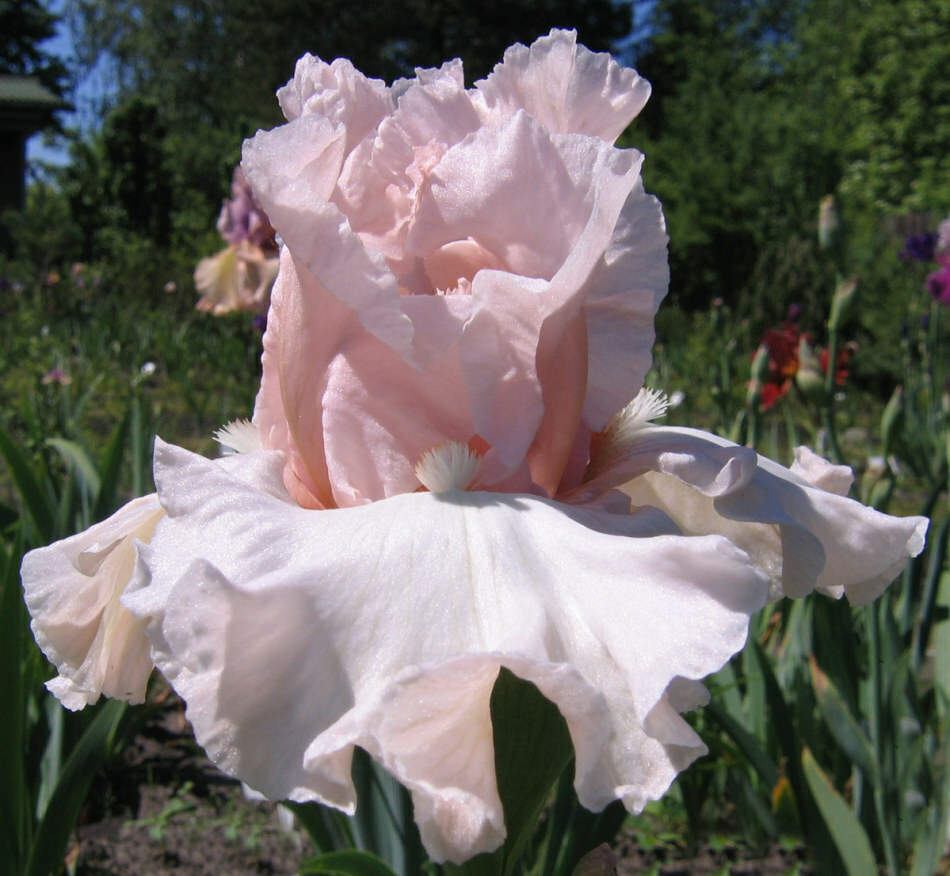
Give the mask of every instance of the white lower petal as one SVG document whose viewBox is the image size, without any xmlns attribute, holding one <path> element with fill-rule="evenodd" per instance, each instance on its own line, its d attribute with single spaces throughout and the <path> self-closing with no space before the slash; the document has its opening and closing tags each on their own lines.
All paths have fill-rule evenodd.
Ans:
<svg viewBox="0 0 950 876">
<path fill-rule="evenodd" d="M 845 497 L 850 490 L 854 480 L 854 475 L 852 470 L 849 466 L 833 464 L 821 457 L 809 448 L 802 446 L 794 448 L 795 461 L 791 467 L 790 471 L 810 484 L 823 490 Z"/>
<path fill-rule="evenodd" d="M 584 486 L 591 492 L 624 483 L 623 489 L 636 505 L 656 507 L 669 515 L 685 534 L 722 534 L 744 550 L 770 579 L 774 596 L 801 597 L 815 589 L 838 598 L 845 592 L 853 604 L 862 604 L 876 598 L 901 571 L 908 560 L 922 550 L 929 521 L 923 517 L 898 518 L 884 514 L 844 496 L 849 482 L 846 468 L 831 465 L 809 451 L 800 451 L 792 470 L 712 434 L 685 428 L 646 426 L 631 434 L 613 459 L 602 461 L 594 481 Z"/>
<path fill-rule="evenodd" d="M 26 603 L 32 617 L 31 627 L 38 645 L 60 674 L 46 685 L 67 708 L 75 710 L 93 703 L 102 695 L 142 703 L 153 666 L 145 633 L 145 625 L 121 605 L 120 598 L 132 578 L 137 540 L 148 541 L 164 513 L 155 494 L 131 501 L 106 520 L 77 535 L 29 552 L 24 558 L 21 571 Z"/>
<path fill-rule="evenodd" d="M 217 763 L 272 798 L 316 799 L 350 811 L 356 799 L 349 774 L 353 746 L 364 747 L 412 791 L 426 846 L 436 859 L 458 861 L 498 846 L 505 835 L 494 780 L 489 695 L 500 666 L 536 684 L 565 716 L 577 756 L 576 784 L 582 803 L 596 809 L 619 797 L 633 810 L 662 794 L 680 769 L 705 749 L 675 710 L 697 695 L 683 696 L 681 679 L 697 680 L 720 668 L 745 642 L 748 618 L 766 599 L 765 581 L 725 539 L 657 535 L 657 515 L 647 514 L 642 534 L 637 516 L 578 509 L 530 496 L 453 491 L 404 495 L 354 508 L 308 512 L 279 494 L 281 456 L 270 452 L 230 458 L 227 468 L 163 444 L 156 453 L 156 482 L 169 515 L 147 550 L 140 589 L 124 598 L 133 612 L 148 620 L 156 663 L 186 700 L 198 739 Z"/>
</svg>

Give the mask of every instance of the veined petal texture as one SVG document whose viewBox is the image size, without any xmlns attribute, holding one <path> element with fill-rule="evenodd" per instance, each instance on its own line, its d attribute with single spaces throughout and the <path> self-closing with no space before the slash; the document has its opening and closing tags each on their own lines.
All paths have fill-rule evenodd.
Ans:
<svg viewBox="0 0 950 876">
<path fill-rule="evenodd" d="M 476 83 L 477 97 L 484 106 L 483 111 L 488 118 L 507 115 L 523 108 L 540 119 L 553 131 L 580 133 L 601 138 L 612 143 L 643 108 L 650 96 L 651 85 L 634 70 L 622 67 L 606 53 L 594 53 L 576 42 L 576 33 L 556 30 L 534 42 L 529 48 L 518 43 L 506 50 L 503 60 L 486 79 Z"/>
</svg>

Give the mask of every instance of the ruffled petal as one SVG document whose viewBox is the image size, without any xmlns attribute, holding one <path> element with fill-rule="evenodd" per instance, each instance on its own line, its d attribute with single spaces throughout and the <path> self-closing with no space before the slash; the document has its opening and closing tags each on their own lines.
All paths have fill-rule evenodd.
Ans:
<svg viewBox="0 0 950 876">
<path fill-rule="evenodd" d="M 409 494 L 355 508 L 306 512 L 275 492 L 282 465 L 278 453 L 254 453 L 218 466 L 169 445 L 158 445 L 155 478 L 169 516 L 147 550 L 139 589 L 124 599 L 135 614 L 147 620 L 156 663 L 186 700 L 198 739 L 217 763 L 272 798 L 317 799 L 350 811 L 356 799 L 348 771 L 354 745 L 364 747 L 413 792 L 428 850 L 438 860 L 460 861 L 498 846 L 504 837 L 494 775 L 488 697 L 500 666 L 532 682 L 559 707 L 567 722 L 577 756 L 576 785 L 583 805 L 596 809 L 619 797 L 633 810 L 663 793 L 678 770 L 705 749 L 676 711 L 697 696 L 684 696 L 682 679 L 698 680 L 719 667 L 744 644 L 749 615 L 764 604 L 767 585 L 742 554 L 723 538 L 640 537 L 639 517 L 565 506 L 525 495 L 458 492 Z M 658 520 L 648 513 L 644 527 L 652 536 Z"/>
<path fill-rule="evenodd" d="M 346 129 L 320 117 L 306 115 L 272 131 L 261 132 L 245 143 L 242 164 L 247 180 L 288 250 L 342 303 L 354 310 L 363 326 L 409 360 L 412 354 L 412 324 L 402 311 L 396 279 L 382 255 L 366 248 L 351 227 L 346 216 L 331 200 L 340 172 L 345 149 Z"/>
<path fill-rule="evenodd" d="M 593 431 L 602 431 L 613 414 L 622 408 L 641 388 L 652 361 L 652 349 L 655 338 L 654 318 L 669 286 L 666 226 L 659 200 L 644 192 L 642 180 L 638 180 L 621 211 L 608 248 L 592 277 L 584 309 L 587 324 L 589 356 L 588 378 L 584 409 L 584 421 Z"/>
<path fill-rule="evenodd" d="M 329 64 L 307 53 L 297 61 L 294 78 L 277 91 L 278 100 L 288 122 L 309 115 L 329 119 L 333 124 L 346 127 L 346 143 L 345 154 L 349 154 L 356 145 L 375 130 L 381 120 L 392 112 L 393 100 L 384 82 L 368 78 L 356 69 L 348 59 L 338 58 Z"/>
<path fill-rule="evenodd" d="M 210 311 L 217 315 L 238 310 L 266 311 L 277 270 L 278 258 L 266 254 L 258 247 L 246 240 L 238 244 L 230 246 L 213 256 L 202 259 L 196 267 L 194 274 L 195 286 L 201 297 L 197 305 L 197 309 Z"/>
<path fill-rule="evenodd" d="M 578 133 L 601 138 L 612 144 L 646 103 L 651 93 L 651 85 L 634 70 L 622 67 L 606 53 L 594 53 L 577 43 L 575 31 L 552 30 L 550 34 L 537 40 L 529 48 L 517 43 L 506 50 L 503 60 L 486 79 L 475 84 L 483 103 L 486 122 L 495 124 L 523 108 L 554 132 Z"/>
<path fill-rule="evenodd" d="M 323 402 L 327 465 L 337 506 L 345 507 L 413 491 L 419 486 L 414 467 L 424 452 L 447 441 L 466 443 L 474 436 L 466 391 L 455 346 L 422 369 L 413 369 L 372 336 L 367 336 L 344 357 L 333 358 L 326 376 L 330 388 Z"/>
<path fill-rule="evenodd" d="M 428 173 L 448 149 L 479 128 L 480 121 L 464 83 L 461 62 L 453 61 L 436 70 L 418 70 L 416 79 L 408 82 L 391 117 L 384 120 L 373 138 L 368 138 L 359 153 L 354 153 L 344 166 L 337 198 L 366 245 L 393 259 L 402 259 L 406 235 L 420 196 L 425 189 Z"/>
<path fill-rule="evenodd" d="M 286 218 L 292 218 L 294 210 L 302 211 L 315 202 L 329 200 L 336 185 L 345 155 L 346 128 L 332 124 L 328 119 L 317 116 L 307 116 L 271 130 L 261 131 L 243 144 L 242 169 L 249 184 L 274 225 L 274 212 L 283 213 Z"/>
<path fill-rule="evenodd" d="M 471 279 L 473 311 L 458 346 L 471 401 L 474 429 L 493 447 L 511 471 L 524 460 L 532 443 L 544 449 L 531 460 L 539 485 L 554 493 L 578 428 L 587 380 L 587 342 L 579 342 L 581 312 L 590 289 L 590 277 L 610 245 L 612 231 L 629 192 L 637 182 L 640 159 L 638 152 L 612 150 L 596 139 L 557 135 L 553 137 L 528 116 L 520 112 L 501 129 L 484 129 L 449 151 L 432 173 L 430 190 L 422 202 L 406 246 L 423 260 L 454 241 L 472 240 L 500 261 L 504 269 L 487 266 Z"/>
<path fill-rule="evenodd" d="M 321 323 L 317 326 L 311 323 L 312 316 L 301 305 L 302 292 L 290 253 L 285 247 L 280 256 L 281 266 L 273 289 L 266 330 L 263 337 L 262 380 L 255 402 L 253 422 L 260 435 L 262 448 L 281 451 L 286 459 L 284 479 L 288 488 L 301 506 L 312 508 L 332 507 L 335 503 L 327 469 L 320 400 L 325 392 L 325 368 L 332 354 L 326 352 L 326 346 L 335 342 L 356 324 L 355 315 L 327 293 Z"/>
<path fill-rule="evenodd" d="M 229 246 L 214 255 L 199 260 L 194 272 L 194 284 L 200 296 L 197 309 L 208 310 L 216 314 L 242 309 L 242 287 L 239 272 L 240 263 L 234 246 Z"/>
<path fill-rule="evenodd" d="M 789 469 L 715 435 L 685 428 L 646 426 L 628 434 L 622 447 L 617 447 L 585 489 L 594 491 L 626 482 L 623 488 L 636 505 L 650 505 L 665 511 L 686 534 L 721 533 L 745 551 L 771 580 L 774 596 L 801 597 L 815 589 L 837 598 L 846 593 L 853 604 L 862 604 L 876 598 L 904 567 L 907 560 L 922 551 L 929 521 L 923 517 L 895 518 L 812 484 Z M 839 490 L 843 485 L 843 471 L 820 465 L 806 454 L 799 454 L 799 469 L 805 466 L 816 483 L 827 483 Z"/>
<path fill-rule="evenodd" d="M 483 128 L 447 152 L 430 174 L 428 192 L 422 201 L 405 245 L 409 253 L 425 258 L 443 245 L 471 238 L 498 259 L 505 270 L 527 277 L 551 279 L 573 251 L 593 217 L 605 224 L 587 252 L 592 266 L 606 250 L 626 196 L 636 183 L 642 156 L 634 150 L 616 150 L 595 139 L 573 135 L 555 135 L 521 111 L 499 128 Z"/>
<path fill-rule="evenodd" d="M 119 599 L 131 581 L 136 555 L 136 541 L 148 542 L 164 513 L 155 494 L 131 501 L 106 520 L 77 535 L 26 553 L 21 571 L 26 603 L 32 618 L 31 627 L 38 645 L 60 674 L 46 685 L 68 709 L 75 710 L 94 703 L 103 695 L 138 703 L 144 702 L 147 683 L 153 667 L 144 624 L 122 606 Z"/>
<path fill-rule="evenodd" d="M 264 448 L 282 450 L 288 455 L 285 482 L 300 504 L 310 508 L 354 505 L 419 488 L 414 467 L 424 452 L 447 441 L 468 442 L 474 436 L 466 389 L 457 352 L 457 340 L 471 309 L 469 296 L 448 299 L 426 296 L 405 299 L 405 308 L 415 322 L 415 358 L 425 363 L 418 368 L 408 364 L 362 325 L 352 309 L 342 304 L 285 250 L 264 339 L 263 377 L 253 419 L 262 436 Z"/>
<path fill-rule="evenodd" d="M 802 446 L 794 448 L 795 459 L 790 471 L 813 486 L 840 496 L 846 496 L 850 490 L 854 480 L 854 475 L 852 470 L 849 466 L 833 464 L 821 457 L 809 448 Z"/>
</svg>

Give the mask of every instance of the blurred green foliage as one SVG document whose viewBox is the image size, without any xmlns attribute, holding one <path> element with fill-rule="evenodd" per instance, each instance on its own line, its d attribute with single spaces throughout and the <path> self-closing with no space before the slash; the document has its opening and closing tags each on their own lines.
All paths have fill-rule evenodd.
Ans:
<svg viewBox="0 0 950 876">
<path fill-rule="evenodd" d="M 49 9 L 48 5 L 37 0 L 0 0 L 0 74 L 36 76 L 45 87 L 62 97 L 67 85 L 68 70 L 62 59 L 44 49 L 43 43 L 54 35 L 57 16 Z"/>
<path fill-rule="evenodd" d="M 923 230 L 950 212 L 950 65 L 950 8 L 941 0 L 866 0 L 654 0 L 650 2 L 557 0 L 470 5 L 450 0 L 352 6 L 335 0 L 267 4 L 153 0 L 72 1 L 64 8 L 78 50 L 74 74 L 80 78 L 94 67 L 105 80 L 99 126 L 72 137 L 70 165 L 46 176 L 48 184 L 66 196 L 65 221 L 72 227 L 40 261 L 78 261 L 134 269 L 139 256 L 152 255 L 182 272 L 221 245 L 212 227 L 245 137 L 281 121 L 274 91 L 292 76 L 295 59 L 307 50 L 326 58 L 348 56 L 363 72 L 390 80 L 459 54 L 471 80 L 487 73 L 513 40 L 530 41 L 553 26 L 577 26 L 581 40 L 595 50 L 611 49 L 653 82 L 654 96 L 621 142 L 645 151 L 644 184 L 663 201 L 671 237 L 671 303 L 689 313 L 703 311 L 718 297 L 755 332 L 782 319 L 791 304 L 800 305 L 804 329 L 822 325 L 834 270 L 815 242 L 818 201 L 835 193 L 852 240 L 843 273 L 862 276 L 862 304 L 853 317 L 854 379 L 887 397 L 900 376 L 888 351 L 900 342 L 902 302 L 895 286 L 905 279 L 895 258 L 907 230 Z M 36 235 L 20 228 L 42 220 L 35 198 L 31 214 L 14 220 L 24 255 L 37 264 Z"/>
<path fill-rule="evenodd" d="M 688 312 L 706 311 L 714 297 L 724 299 L 737 319 L 750 321 L 755 332 L 782 319 L 791 305 L 800 305 L 805 329 L 819 328 L 826 315 L 834 268 L 817 246 L 818 203 L 826 194 L 836 195 L 850 239 L 847 264 L 837 266 L 844 274 L 862 276 L 861 304 L 852 317 L 851 339 L 859 345 L 852 368 L 856 381 L 886 396 L 900 378 L 892 351 L 900 344 L 907 274 L 896 258 L 906 234 L 931 229 L 950 212 L 950 103 L 944 71 L 950 68 L 950 11 L 942 0 L 871 1 L 858 4 L 844 0 L 662 0 L 646 6 L 636 49 L 637 68 L 654 83 L 654 96 L 623 142 L 645 151 L 644 184 L 662 200 L 669 226 L 672 279 L 670 302 Z"/>
<path fill-rule="evenodd" d="M 46 262 L 0 261 L 0 373 L 0 427 L 8 430 L 34 455 L 42 453 L 48 435 L 87 440 L 92 454 L 99 451 L 132 397 L 147 388 L 142 415 L 160 433 L 201 452 L 213 452 L 212 431 L 229 420 L 250 415 L 259 379 L 261 332 L 248 313 L 219 318 L 194 310 L 190 284 L 190 266 L 174 267 L 144 238 L 127 239 L 115 246 L 114 259 L 95 265 L 67 262 L 61 270 Z M 9 502 L 8 484 L 0 468 L 0 497 Z M 47 245 L 59 244 L 58 226 L 51 226 Z"/>
</svg>

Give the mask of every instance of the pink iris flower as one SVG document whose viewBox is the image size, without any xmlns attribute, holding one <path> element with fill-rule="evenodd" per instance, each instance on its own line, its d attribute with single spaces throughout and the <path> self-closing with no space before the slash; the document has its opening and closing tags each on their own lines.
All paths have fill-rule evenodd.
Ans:
<svg viewBox="0 0 950 876">
<path fill-rule="evenodd" d="M 351 813 L 358 802 L 350 774 L 354 748 L 359 745 L 410 790 L 423 840 L 433 860 L 460 862 L 501 845 L 506 832 L 495 777 L 489 698 L 501 667 L 536 685 L 566 720 L 576 754 L 575 788 L 583 805 L 596 810 L 619 798 L 633 812 L 657 798 L 705 747 L 680 714 L 707 701 L 701 681 L 743 647 L 750 616 L 770 599 L 819 591 L 861 602 L 874 598 L 923 546 L 926 519 L 889 517 L 845 498 L 851 473 L 802 450 L 791 471 L 706 432 L 655 425 L 666 401 L 642 385 L 651 362 L 654 316 L 669 282 L 661 205 L 642 188 L 640 153 L 613 144 L 648 99 L 649 85 L 633 71 L 576 44 L 575 33 L 554 31 L 529 47 L 514 45 L 488 78 L 466 89 L 458 60 L 390 86 L 363 76 L 347 61 L 304 57 L 278 96 L 288 122 L 245 145 L 243 172 L 283 244 L 264 338 L 263 375 L 252 422 L 232 425 L 220 437 L 235 453 L 213 462 L 159 441 L 155 455 L 156 493 L 86 533 L 27 555 L 22 572 L 36 638 L 60 672 L 53 688 L 71 708 L 106 694 L 140 701 L 153 663 L 183 697 L 198 739 L 219 766 L 273 799 L 316 800 Z"/>
</svg>

